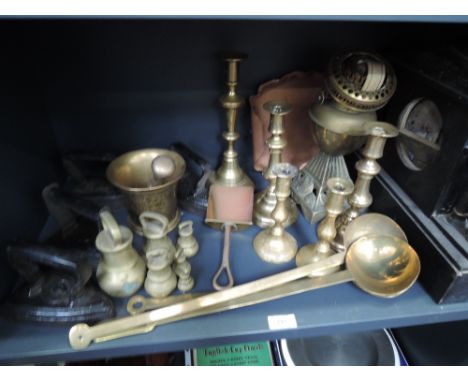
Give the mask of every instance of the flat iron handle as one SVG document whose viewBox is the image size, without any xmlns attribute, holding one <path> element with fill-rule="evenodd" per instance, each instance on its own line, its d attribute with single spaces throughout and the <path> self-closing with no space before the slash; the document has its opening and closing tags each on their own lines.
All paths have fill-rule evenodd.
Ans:
<svg viewBox="0 0 468 382">
<path fill-rule="evenodd" d="M 230 267 L 230 237 L 232 225 L 228 224 L 224 226 L 224 241 L 222 259 L 220 267 L 216 273 L 213 279 L 212 283 L 214 290 L 221 290 L 225 289 L 230 288 L 234 285 L 234 281 Z M 223 272 L 225 270 L 228 281 L 228 283 L 224 285 L 220 285 L 218 281 Z"/>
</svg>

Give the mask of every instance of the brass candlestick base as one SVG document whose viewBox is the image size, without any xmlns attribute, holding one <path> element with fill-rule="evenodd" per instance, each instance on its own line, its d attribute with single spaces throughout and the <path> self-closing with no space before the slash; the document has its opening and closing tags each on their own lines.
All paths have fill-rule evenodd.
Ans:
<svg viewBox="0 0 468 382">
<path fill-rule="evenodd" d="M 270 263 L 276 263 L 276 264 L 288 262 L 292 260 L 296 254 L 298 248 L 296 239 L 291 235 L 285 231 L 283 235 L 279 236 L 272 235 L 271 232 L 263 231 L 254 238 L 254 248 L 258 256 L 264 261 Z"/>
<path fill-rule="evenodd" d="M 272 166 L 272 172 L 276 179 L 276 196 L 277 202 L 272 214 L 272 217 L 275 222 L 273 226 L 264 230 L 257 234 L 253 242 L 254 250 L 261 259 L 267 262 L 274 263 L 284 263 L 292 260 L 297 252 L 297 243 L 294 237 L 284 230 L 284 223 L 288 218 L 287 213 L 286 202 L 290 194 L 291 179 L 297 174 L 297 168 L 287 163 L 280 163 Z"/>
<path fill-rule="evenodd" d="M 244 104 L 244 99 L 236 93 L 238 72 L 238 66 L 243 57 L 240 56 L 236 57 L 232 57 L 225 59 L 228 63 L 228 79 L 227 83 L 228 88 L 228 92 L 220 98 L 220 102 L 223 108 L 226 109 L 227 125 L 227 131 L 222 134 L 227 143 L 227 148 L 223 155 L 223 161 L 221 165 L 215 173 L 211 182 L 215 182 L 227 186 L 253 186 L 253 182 L 245 173 L 241 168 L 238 162 L 238 155 L 234 148 L 235 142 L 240 136 L 236 131 L 236 127 L 238 111 Z"/>
<path fill-rule="evenodd" d="M 305 245 L 300 250 L 296 258 L 296 263 L 299 267 L 309 263 L 317 262 L 325 259 L 334 253 L 330 245 L 330 241 L 336 236 L 335 221 L 336 217 L 343 211 L 345 198 L 353 192 L 353 185 L 350 180 L 342 178 L 332 178 L 327 181 L 328 195 L 325 207 L 326 211 L 326 215 L 324 219 L 318 227 L 317 234 L 319 239 L 317 243 Z M 311 273 L 311 276 L 321 276 L 338 271 L 340 267 L 336 267 L 325 269 Z"/>
<path fill-rule="evenodd" d="M 269 129 L 271 136 L 267 141 L 269 149 L 269 162 L 268 167 L 263 175 L 269 183 L 268 187 L 264 191 L 257 193 L 255 199 L 253 219 L 255 225 L 263 228 L 271 227 L 276 223 L 272 217 L 272 213 L 276 206 L 277 201 L 275 192 L 276 178 L 272 172 L 272 167 L 277 164 L 282 162 L 282 152 L 286 145 L 286 141 L 283 136 L 284 130 L 284 116 L 291 112 L 291 108 L 289 104 L 282 102 L 272 101 L 264 104 L 263 108 L 271 113 Z M 283 226 L 288 226 L 296 221 L 298 216 L 298 210 L 294 201 L 288 197 L 285 206 L 288 217 Z"/>
<path fill-rule="evenodd" d="M 365 146 L 362 151 L 363 158 L 357 162 L 355 166 L 358 174 L 353 193 L 348 197 L 349 208 L 336 219 L 336 225 L 337 233 L 332 243 L 332 248 L 336 251 L 343 251 L 345 247 L 343 241 L 345 231 L 350 222 L 360 215 L 362 210 L 369 207 L 372 203 L 372 196 L 369 191 L 371 181 L 380 171 L 380 166 L 376 160 L 382 157 L 385 145 L 387 139 L 398 136 L 398 129 L 389 123 L 376 121 L 366 123 L 369 130 L 369 136 Z"/>
</svg>

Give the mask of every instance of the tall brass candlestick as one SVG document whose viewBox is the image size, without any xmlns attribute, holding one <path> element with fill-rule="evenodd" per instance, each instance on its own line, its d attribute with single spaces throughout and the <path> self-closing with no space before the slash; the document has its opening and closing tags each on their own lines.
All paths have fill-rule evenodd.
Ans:
<svg viewBox="0 0 468 382">
<path fill-rule="evenodd" d="M 280 163 L 272 166 L 272 172 L 276 179 L 276 188 L 275 188 L 277 203 L 272 213 L 272 217 L 275 222 L 273 226 L 265 229 L 255 236 L 253 244 L 254 250 L 261 259 L 267 262 L 274 263 L 282 263 L 287 262 L 293 259 L 297 252 L 297 243 L 295 239 L 292 235 L 285 231 L 284 224 L 288 218 L 288 210 L 286 206 L 287 201 L 290 194 L 291 180 L 298 172 L 296 167 L 287 163 Z"/>
<path fill-rule="evenodd" d="M 253 185 L 252 181 L 239 166 L 238 159 L 238 155 L 234 147 L 235 143 L 239 136 L 236 130 L 238 111 L 244 104 L 244 99 L 236 93 L 238 74 L 238 64 L 242 60 L 242 56 L 237 57 L 232 57 L 225 59 L 228 63 L 228 80 L 227 82 L 228 92 L 220 98 L 220 102 L 223 108 L 226 109 L 227 127 L 227 131 L 223 133 L 223 137 L 227 142 L 227 148 L 223 155 L 223 162 L 215 174 L 215 182 L 227 186 L 244 186 Z"/>
<path fill-rule="evenodd" d="M 256 195 L 253 218 L 254 224 L 263 228 L 274 226 L 275 222 L 272 217 L 272 213 L 276 205 L 276 196 L 275 192 L 276 178 L 272 171 L 273 166 L 282 162 L 282 153 L 287 143 L 283 136 L 284 130 L 284 116 L 291 112 L 292 108 L 288 103 L 282 102 L 272 101 L 264 104 L 263 108 L 271 114 L 270 119 L 269 130 L 271 135 L 267 142 L 269 149 L 269 161 L 268 166 L 263 175 L 269 183 L 266 189 Z M 288 211 L 288 218 L 283 226 L 288 226 L 296 221 L 298 216 L 298 210 L 294 201 L 289 196 L 285 204 Z"/>
<path fill-rule="evenodd" d="M 336 219 L 336 225 L 337 233 L 332 244 L 333 249 L 337 251 L 344 251 L 343 238 L 345 230 L 349 223 L 359 216 L 362 210 L 368 207 L 372 204 L 373 199 L 370 193 L 370 184 L 372 179 L 380 172 L 381 168 L 376 159 L 382 158 L 385 145 L 387 139 L 398 136 L 398 129 L 392 125 L 388 123 L 376 121 L 366 123 L 369 129 L 369 135 L 365 146 L 362 150 L 363 158 L 356 162 L 357 178 L 355 184 L 354 191 L 348 199 L 350 207 Z"/>
<path fill-rule="evenodd" d="M 307 244 L 300 249 L 296 257 L 296 263 L 299 267 L 309 263 L 312 263 L 323 260 L 334 253 L 331 247 L 331 242 L 334 238 L 337 232 L 335 228 L 335 220 L 338 215 L 343 212 L 345 198 L 353 192 L 353 185 L 351 181 L 345 178 L 330 178 L 327 182 L 327 199 L 325 205 L 325 209 L 326 213 L 325 217 L 319 225 L 317 230 L 318 242 L 311 244 Z M 311 276 L 320 276 L 335 272 L 340 268 L 339 267 L 330 268 L 312 273 Z"/>
</svg>

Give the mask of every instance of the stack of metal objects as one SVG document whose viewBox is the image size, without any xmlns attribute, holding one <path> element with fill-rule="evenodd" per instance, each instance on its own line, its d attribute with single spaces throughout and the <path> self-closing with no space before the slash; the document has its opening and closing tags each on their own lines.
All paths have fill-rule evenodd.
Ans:
<svg viewBox="0 0 468 382">
<path fill-rule="evenodd" d="M 316 125 L 315 133 L 322 152 L 301 171 L 283 160 L 283 150 L 288 144 L 284 137 L 284 120 L 292 108 L 285 100 L 269 100 L 263 108 L 270 113 L 269 162 L 263 173 L 267 186 L 254 195 L 254 183 L 241 166 L 235 146 L 238 139 L 237 118 L 245 100 L 237 94 L 239 64 L 246 56 L 239 55 L 226 57 L 227 70 L 226 93 L 219 98 L 226 115 L 227 128 L 223 135 L 226 147 L 220 165 L 215 171 L 202 159 L 181 143 L 173 144 L 172 149 L 145 149 L 128 152 L 106 162 L 104 188 L 108 198 L 86 198 L 81 195 L 61 194 L 55 186 L 46 189 L 44 196 L 52 215 L 59 224 L 65 237 L 73 238 L 74 249 L 55 251 L 54 256 L 37 255 L 35 262 L 72 274 L 72 281 L 64 277 L 54 281 L 54 296 L 66 290 L 68 300 L 48 298 L 48 304 L 57 308 L 55 321 L 79 322 L 70 329 L 69 340 L 73 349 L 83 349 L 93 343 L 151 331 L 156 325 L 251 305 L 350 281 L 364 291 L 375 296 L 389 298 L 402 294 L 414 284 L 420 272 L 419 258 L 402 229 L 390 217 L 366 211 L 372 204 L 371 181 L 381 171 L 378 161 L 383 155 L 386 140 L 398 136 L 398 131 L 393 125 L 377 120 L 375 110 L 383 107 L 395 91 L 396 80 L 390 65 L 376 54 L 357 52 L 334 57 L 330 62 L 327 84 L 320 102 L 311 104 L 310 116 Z M 190 221 L 182 221 L 179 206 L 203 215 L 207 226 L 223 232 L 224 240 L 219 270 L 213 277 L 212 286 L 216 291 L 201 295 L 185 294 L 195 286 L 189 259 L 200 250 Z M 274 264 L 296 263 L 297 267 L 236 286 L 229 262 L 231 233 L 234 239 L 254 224 L 261 228 L 252 240 L 253 251 L 262 261 Z M 21 248 L 16 246 L 11 252 L 28 287 L 21 291 L 22 296 L 50 295 L 48 287 L 52 276 L 43 274 L 25 260 L 31 260 L 29 247 L 26 257 L 17 255 Z M 318 241 L 299 247 L 297 239 L 286 229 L 298 220 L 299 212 L 295 199 L 309 221 L 321 220 L 317 230 Z M 114 315 L 113 306 L 105 294 L 117 298 L 128 298 L 129 316 L 88 325 Z M 77 212 L 92 222 L 93 231 L 84 236 L 84 242 L 97 257 L 76 250 L 83 225 L 76 219 Z M 362 146 L 361 157 L 355 164 L 357 175 L 353 184 L 342 156 Z M 80 315 L 80 311 L 65 320 L 62 313 L 78 302 L 84 308 L 87 303 L 103 308 L 94 315 Z M 115 194 L 126 211 L 122 216 L 114 207 Z M 184 156 L 200 167 L 199 172 L 193 174 Z M 91 279 L 94 274 L 101 291 L 91 292 Z M 169 235 L 177 226 L 178 238 L 175 245 Z M 222 285 L 218 279 L 224 271 L 228 281 Z M 26 316 L 39 321 L 39 314 Z M 177 288 L 183 294 L 170 296 Z M 137 294 L 143 287 L 146 295 Z"/>
</svg>

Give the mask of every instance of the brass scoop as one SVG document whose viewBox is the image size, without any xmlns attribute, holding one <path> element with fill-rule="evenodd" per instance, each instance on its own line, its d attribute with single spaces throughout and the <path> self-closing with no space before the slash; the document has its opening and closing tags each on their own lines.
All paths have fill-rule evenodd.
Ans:
<svg viewBox="0 0 468 382">
<path fill-rule="evenodd" d="M 75 349 L 82 349 L 87 347 L 93 340 L 97 342 L 150 331 L 157 325 L 230 309 L 231 302 L 242 299 L 242 303 L 238 303 L 236 307 L 251 305 L 257 298 L 270 289 L 275 288 L 275 293 L 267 297 L 263 297 L 260 302 L 267 301 L 283 297 L 292 293 L 289 287 L 292 282 L 296 283 L 313 272 L 342 264 L 345 259 L 347 270 L 321 277 L 319 283 L 314 279 L 309 279 L 313 283 L 311 289 L 317 289 L 330 284 L 329 278 L 339 277 L 341 282 L 354 281 L 358 287 L 371 294 L 382 297 L 394 297 L 400 295 L 411 287 L 418 277 L 420 270 L 419 258 L 413 248 L 405 241 L 397 237 L 377 235 L 369 235 L 358 239 L 348 247 L 346 256 L 342 253 L 334 255 L 322 261 L 306 265 L 228 289 L 212 293 L 187 301 L 133 316 L 108 321 L 91 327 L 85 324 L 74 325 L 69 332 L 69 339 L 71 346 Z M 305 287 L 303 291 L 309 290 Z"/>
</svg>

